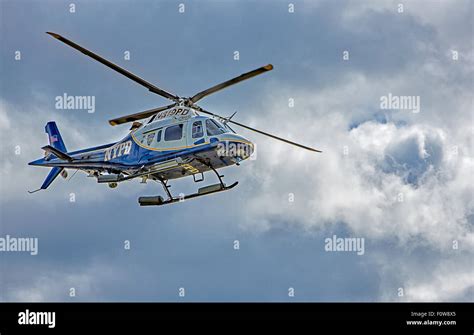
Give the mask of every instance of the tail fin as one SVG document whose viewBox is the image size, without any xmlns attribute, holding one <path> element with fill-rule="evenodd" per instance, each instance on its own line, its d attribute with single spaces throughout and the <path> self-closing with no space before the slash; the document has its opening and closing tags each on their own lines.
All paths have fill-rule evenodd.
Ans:
<svg viewBox="0 0 474 335">
<path fill-rule="evenodd" d="M 66 153 L 67 151 L 66 147 L 59 132 L 58 128 L 55 122 L 51 121 L 46 124 L 45 129 L 45 130 L 49 137 L 49 143 L 53 148 L 57 149 L 62 152 Z"/>
<path fill-rule="evenodd" d="M 46 124 L 45 128 L 45 132 L 48 134 L 50 146 L 53 148 L 46 150 L 49 146 L 44 147 L 45 151 L 51 152 L 59 157 L 60 158 L 69 160 L 70 157 L 66 154 L 67 152 L 66 147 L 59 132 L 57 125 L 54 121 L 51 121 Z M 64 170 L 64 175 L 66 175 L 65 172 L 66 172 L 63 167 L 53 167 L 47 176 L 40 188 L 34 191 L 28 191 L 29 193 L 33 193 L 42 190 L 47 189 L 49 186 L 57 177 Z M 58 156 L 64 155 L 66 157 L 60 157 Z"/>
</svg>

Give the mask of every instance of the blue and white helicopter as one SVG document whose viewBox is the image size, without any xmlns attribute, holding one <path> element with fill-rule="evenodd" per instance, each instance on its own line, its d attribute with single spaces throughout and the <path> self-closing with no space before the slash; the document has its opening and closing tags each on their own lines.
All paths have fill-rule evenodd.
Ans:
<svg viewBox="0 0 474 335">
<path fill-rule="evenodd" d="M 145 87 L 150 91 L 173 101 L 172 104 L 113 119 L 108 122 L 113 126 L 133 121 L 129 133 L 120 141 L 76 151 L 68 152 L 55 122 L 47 122 L 45 130 L 49 137 L 49 145 L 43 147 L 45 157 L 28 163 L 30 165 L 48 167 L 52 168 L 41 187 L 30 194 L 45 189 L 60 175 L 67 179 L 66 169 L 80 170 L 97 179 L 97 183 L 106 183 L 112 188 L 117 187 L 118 183 L 140 177 L 142 183 L 151 180 L 161 183 L 167 196 L 167 200 L 160 196 L 152 196 L 138 197 L 140 206 L 161 205 L 168 204 L 200 196 L 232 189 L 238 182 L 228 186 L 222 181 L 223 176 L 217 172 L 218 169 L 240 163 L 251 156 L 254 150 L 254 144 L 244 137 L 236 133 L 229 125 L 230 123 L 313 152 L 322 152 L 316 149 L 302 145 L 242 124 L 231 119 L 235 114 L 229 117 L 223 117 L 205 110 L 196 104 L 201 99 L 225 88 L 273 69 L 271 64 L 259 68 L 214 86 L 198 93 L 191 97 L 181 97 L 161 89 L 111 62 L 56 33 L 46 32 L 51 36 L 114 70 Z M 190 176 L 197 182 L 202 182 L 206 171 L 214 171 L 220 183 L 199 188 L 197 193 L 187 195 L 173 196 L 170 191 L 169 180 Z M 147 122 L 138 122 L 149 117 Z"/>
</svg>

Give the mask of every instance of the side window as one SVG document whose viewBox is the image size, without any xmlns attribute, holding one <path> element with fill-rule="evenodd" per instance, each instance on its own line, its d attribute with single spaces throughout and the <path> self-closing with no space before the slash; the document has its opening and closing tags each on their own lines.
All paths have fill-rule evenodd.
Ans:
<svg viewBox="0 0 474 335">
<path fill-rule="evenodd" d="M 202 121 L 197 121 L 193 123 L 192 128 L 192 138 L 199 138 L 203 136 L 203 130 Z"/>
<path fill-rule="evenodd" d="M 182 134 L 183 124 L 178 124 L 180 125 L 174 125 L 167 128 L 166 127 L 164 138 L 165 142 L 166 141 L 180 140 L 182 138 Z"/>
<path fill-rule="evenodd" d="M 156 142 L 160 142 L 161 141 L 162 129 L 160 129 L 157 134 L 156 141 Z"/>
<path fill-rule="evenodd" d="M 225 129 L 221 128 L 221 127 L 218 123 L 211 119 L 207 119 L 206 122 L 207 135 L 210 136 L 217 135 L 221 134 L 225 132 Z"/>
</svg>

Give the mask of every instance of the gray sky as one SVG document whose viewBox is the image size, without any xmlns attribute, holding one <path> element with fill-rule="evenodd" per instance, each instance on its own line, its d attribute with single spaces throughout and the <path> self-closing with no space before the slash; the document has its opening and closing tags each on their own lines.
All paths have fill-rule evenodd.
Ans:
<svg viewBox="0 0 474 335">
<path fill-rule="evenodd" d="M 71 13 L 68 1 L 0 1 L 1 16 L 0 121 L 2 159 L 0 165 L 0 236 L 38 237 L 39 254 L 0 252 L 0 301 L 473 301 L 474 274 L 473 257 L 473 89 L 473 6 L 471 1 L 406 1 L 400 14 L 399 1 L 293 1 L 295 12 L 289 14 L 287 1 L 100 1 L 75 1 L 75 13 Z M 225 116 L 237 111 L 236 120 L 324 150 L 320 156 L 241 130 L 242 134 L 258 144 L 258 158 L 224 170 L 226 182 L 240 181 L 233 191 L 159 208 L 139 208 L 137 197 L 162 192 L 160 185 L 129 182 L 113 190 L 79 173 L 69 181 L 58 178 L 48 190 L 30 195 L 26 191 L 39 187 L 48 170 L 27 166 L 28 162 L 40 157 L 47 140 L 43 125 L 55 119 L 69 151 L 106 143 L 125 137 L 129 126 L 109 127 L 107 119 L 163 105 L 167 101 L 43 33 L 48 30 L 61 34 L 165 89 L 186 96 L 270 62 L 275 70 L 206 98 L 200 105 Z M 63 94 L 96 96 L 96 112 L 55 109 L 55 97 Z M 365 254 L 325 251 L 325 239 L 333 236 L 365 238 Z M 420 112 L 381 109 L 380 98 L 389 94 L 420 98 Z M 174 192 L 193 192 L 197 187 L 190 178 L 172 182 Z M 124 240 L 130 240 L 131 250 L 124 250 Z M 71 287 L 77 289 L 75 298 L 68 296 Z M 177 295 L 180 287 L 185 288 L 185 298 Z M 185 3 L 185 13 L 178 12 L 180 2 Z M 234 240 L 240 241 L 240 250 L 234 250 Z M 15 51 L 21 51 L 21 60 L 15 60 Z M 130 51 L 130 60 L 124 60 L 124 51 Z M 343 60 L 343 51 L 349 51 L 349 60 Z M 295 297 L 288 296 L 290 287 L 295 289 Z M 234 51 L 240 52 L 240 60 L 234 60 Z"/>
</svg>

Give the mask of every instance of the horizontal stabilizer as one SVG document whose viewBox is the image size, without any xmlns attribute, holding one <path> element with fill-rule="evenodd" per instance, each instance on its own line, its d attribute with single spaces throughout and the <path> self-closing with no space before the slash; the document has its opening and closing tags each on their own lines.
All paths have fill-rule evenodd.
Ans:
<svg viewBox="0 0 474 335">
<path fill-rule="evenodd" d="M 50 145 L 45 145 L 47 146 L 42 147 L 43 150 L 54 155 L 63 160 L 66 160 L 70 162 L 73 161 L 73 158 L 67 154 L 55 148 Z"/>
</svg>

